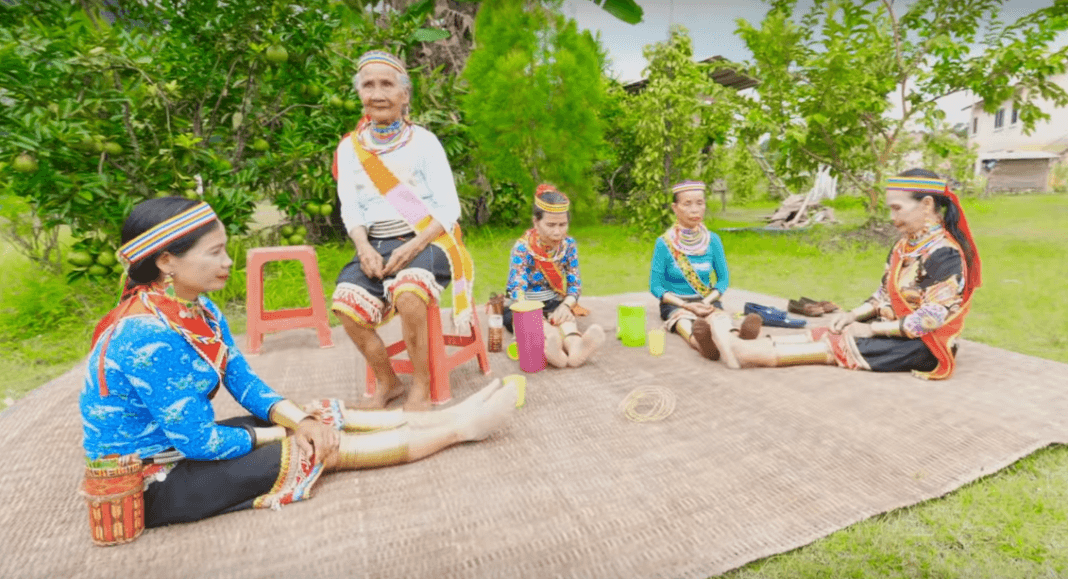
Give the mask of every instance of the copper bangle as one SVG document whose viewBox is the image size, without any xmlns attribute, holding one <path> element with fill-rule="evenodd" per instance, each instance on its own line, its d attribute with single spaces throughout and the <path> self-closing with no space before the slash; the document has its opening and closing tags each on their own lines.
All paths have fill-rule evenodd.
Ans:
<svg viewBox="0 0 1068 579">
<path fill-rule="evenodd" d="M 288 400 L 282 400 L 274 405 L 271 409 L 269 415 L 273 423 L 295 431 L 300 422 L 310 416 L 294 403 Z"/>
<path fill-rule="evenodd" d="M 775 344 L 774 349 L 776 357 L 776 367 L 815 364 L 830 364 L 835 361 L 829 344 L 823 341 L 818 342 Z"/>
<path fill-rule="evenodd" d="M 862 321 L 872 317 L 876 314 L 877 308 L 870 302 L 865 302 L 849 312 L 854 315 L 854 321 Z"/>
<path fill-rule="evenodd" d="M 284 440 L 288 435 L 287 430 L 281 426 L 273 426 L 269 427 L 253 427 L 254 435 L 254 448 L 258 448 L 278 441 Z"/>
<path fill-rule="evenodd" d="M 394 429 L 380 431 L 369 434 L 355 434 L 341 433 L 337 456 L 337 469 L 343 470 L 380 467 L 403 463 L 409 460 L 410 427 L 404 426 Z"/>
<path fill-rule="evenodd" d="M 903 337 L 904 335 L 903 329 L 900 321 L 894 320 L 889 321 L 875 321 L 870 324 L 873 334 L 877 336 L 898 337 Z"/>
<path fill-rule="evenodd" d="M 343 409 L 343 429 L 347 431 L 373 431 L 396 428 L 407 423 L 407 418 L 402 409 L 388 410 L 373 410 Z"/>
</svg>

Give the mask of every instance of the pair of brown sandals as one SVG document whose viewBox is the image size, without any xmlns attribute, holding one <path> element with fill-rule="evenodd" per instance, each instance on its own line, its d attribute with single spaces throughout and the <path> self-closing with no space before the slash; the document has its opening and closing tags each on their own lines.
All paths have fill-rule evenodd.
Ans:
<svg viewBox="0 0 1068 579">
<path fill-rule="evenodd" d="M 692 333 L 700 353 L 708 359 L 715 361 L 720 359 L 721 354 L 712 337 L 712 328 L 708 321 L 703 318 L 697 318 L 693 324 Z M 763 320 L 759 315 L 751 313 L 745 316 L 739 328 L 730 330 L 742 339 L 753 340 L 760 336 L 760 332 L 763 326 Z"/>
<path fill-rule="evenodd" d="M 829 301 L 819 301 L 810 299 L 802 296 L 799 300 L 788 300 L 788 312 L 811 317 L 819 317 L 825 314 L 832 313 L 840 311 L 840 307 Z"/>
</svg>

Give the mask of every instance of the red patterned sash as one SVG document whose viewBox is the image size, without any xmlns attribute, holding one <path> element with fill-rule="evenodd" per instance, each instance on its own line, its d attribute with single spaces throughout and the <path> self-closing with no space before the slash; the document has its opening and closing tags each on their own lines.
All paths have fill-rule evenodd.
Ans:
<svg viewBox="0 0 1068 579">
<path fill-rule="evenodd" d="M 546 278 L 551 288 L 561 296 L 566 296 L 568 288 L 566 273 L 562 267 L 559 258 L 564 256 L 549 252 L 541 243 L 536 231 L 532 228 L 524 234 L 523 239 L 535 261 L 536 267 Z"/>
<path fill-rule="evenodd" d="M 97 371 L 98 383 L 101 396 L 108 396 L 108 390 L 105 378 L 105 362 L 106 350 L 114 332 L 114 328 L 121 319 L 132 314 L 130 309 L 139 300 L 147 310 L 181 335 L 218 374 L 220 381 L 207 397 L 212 398 L 220 385 L 225 372 L 228 355 L 228 349 L 222 339 L 221 326 L 208 309 L 202 308 L 203 316 L 192 316 L 174 299 L 167 296 L 157 285 L 148 291 L 142 290 L 129 297 L 112 310 L 98 323 L 92 338 L 92 348 L 102 336 L 105 340 L 100 352 Z"/>
</svg>

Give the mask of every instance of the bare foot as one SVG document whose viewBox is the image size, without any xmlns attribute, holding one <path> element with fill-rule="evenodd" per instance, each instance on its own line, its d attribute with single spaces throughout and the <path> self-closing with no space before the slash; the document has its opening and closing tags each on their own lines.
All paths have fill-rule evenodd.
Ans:
<svg viewBox="0 0 1068 579">
<path fill-rule="evenodd" d="M 403 405 L 404 412 L 410 412 L 429 411 L 434 407 L 431 399 L 429 386 L 422 386 L 414 383 L 409 391 L 406 401 Z"/>
<path fill-rule="evenodd" d="M 704 318 L 711 330 L 711 337 L 720 353 L 723 361 L 728 368 L 737 369 L 741 367 L 734 352 L 731 342 L 733 338 L 731 334 L 731 322 L 728 316 L 723 312 L 715 312 Z M 695 335 L 697 325 L 695 322 Z"/>
<path fill-rule="evenodd" d="M 371 396 L 365 396 L 353 405 L 346 404 L 347 407 L 352 408 L 368 410 L 379 409 L 384 409 L 394 400 L 404 395 L 405 391 L 403 384 L 398 380 L 388 387 L 384 388 L 380 380 L 376 385 L 375 393 Z"/>
<path fill-rule="evenodd" d="M 577 348 L 572 349 L 568 356 L 568 365 L 575 367 L 581 366 L 605 341 L 605 334 L 602 328 L 596 324 L 592 324 L 583 335 L 580 343 Z"/>
<path fill-rule="evenodd" d="M 480 441 L 488 437 L 495 431 L 502 427 L 515 411 L 518 393 L 514 384 L 509 383 L 502 385 L 491 392 L 489 398 L 482 401 L 477 407 L 465 408 L 465 412 L 457 414 L 459 425 L 457 432 L 461 440 L 470 441 Z"/>
<path fill-rule="evenodd" d="M 720 359 L 720 351 L 712 336 L 712 330 L 710 324 L 704 319 L 699 318 L 694 320 L 692 328 L 692 337 L 698 351 L 705 357 L 714 361 Z"/>
<path fill-rule="evenodd" d="M 751 313 L 746 315 L 741 324 L 738 331 L 739 337 L 744 340 L 752 340 L 759 337 L 763 322 L 761 317 L 757 314 Z"/>
<path fill-rule="evenodd" d="M 494 379 L 490 384 L 456 404 L 440 410 L 405 412 L 404 416 L 411 425 L 423 427 L 431 427 L 460 424 L 478 412 L 482 405 L 504 385 L 500 379 Z"/>
<path fill-rule="evenodd" d="M 546 332 L 545 341 L 545 352 L 548 363 L 558 368 L 562 368 L 568 366 L 568 356 L 563 349 L 561 337 L 559 331 L 555 328 Z"/>
</svg>

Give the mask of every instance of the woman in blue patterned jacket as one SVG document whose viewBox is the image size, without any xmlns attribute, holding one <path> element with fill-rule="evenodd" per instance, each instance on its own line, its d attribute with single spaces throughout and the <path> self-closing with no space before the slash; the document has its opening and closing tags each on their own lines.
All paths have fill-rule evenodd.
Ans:
<svg viewBox="0 0 1068 579">
<path fill-rule="evenodd" d="M 513 246 L 506 289 L 508 299 L 515 300 L 522 294 L 528 299 L 543 302 L 546 360 L 556 367 L 581 366 L 604 341 L 604 331 L 599 325 L 593 324 L 583 333 L 578 330 L 576 316 L 585 316 L 589 312 L 577 304 L 582 291 L 576 241 L 568 234 L 570 202 L 567 197 L 550 185 L 541 184 L 535 192 L 532 226 Z M 513 331 L 511 309 L 505 308 L 503 324 L 509 331 Z"/>
<path fill-rule="evenodd" d="M 515 388 L 495 382 L 455 407 L 435 412 L 374 411 L 348 410 L 338 400 L 323 400 L 310 406 L 311 415 L 270 388 L 253 371 L 237 348 L 221 310 L 202 294 L 224 288 L 233 262 L 226 253 L 227 233 L 207 203 L 172 197 L 148 200 L 135 207 L 123 227 L 119 257 L 126 269 L 123 301 L 97 325 L 80 400 L 86 457 L 90 460 L 135 458 L 145 462 L 145 527 L 197 520 L 218 514 L 252 507 L 276 507 L 304 499 L 322 471 L 382 466 L 417 460 L 460 441 L 484 439 L 507 419 L 516 404 Z M 210 400 L 222 386 L 252 415 L 216 422 Z M 358 435 L 348 431 L 376 431 Z"/>
</svg>

